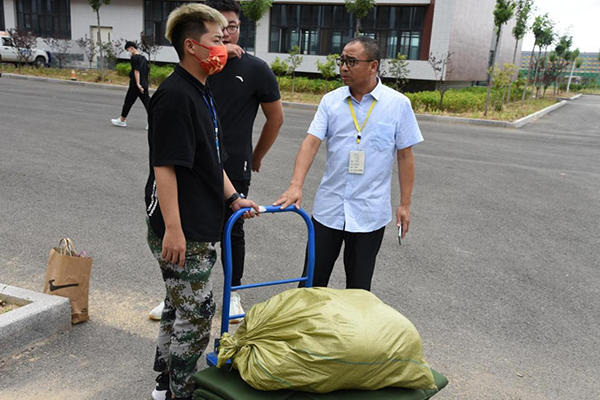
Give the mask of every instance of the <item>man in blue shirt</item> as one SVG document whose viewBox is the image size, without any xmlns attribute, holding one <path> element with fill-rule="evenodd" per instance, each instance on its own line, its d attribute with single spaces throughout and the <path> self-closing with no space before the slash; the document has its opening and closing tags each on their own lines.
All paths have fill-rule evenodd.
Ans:
<svg viewBox="0 0 600 400">
<path fill-rule="evenodd" d="M 396 211 L 396 224 L 404 237 L 409 230 L 411 201 L 414 178 L 414 161 L 412 147 L 423 139 L 409 100 L 403 95 L 383 85 L 377 76 L 380 63 L 380 51 L 376 41 L 365 36 L 352 39 L 345 47 L 338 62 L 341 77 L 346 86 L 333 91 L 324 96 L 298 153 L 290 186 L 274 204 L 286 207 L 293 204 L 298 208 L 302 200 L 302 185 L 322 141 L 327 138 L 327 156 L 325 172 L 315 198 L 313 217 L 316 239 L 315 286 L 327 286 L 335 262 L 339 255 L 342 243 L 345 243 L 344 256 L 346 287 L 370 290 L 376 257 L 382 242 L 385 226 L 391 219 L 391 180 L 395 155 L 398 161 L 398 175 L 402 200 Z"/>
</svg>

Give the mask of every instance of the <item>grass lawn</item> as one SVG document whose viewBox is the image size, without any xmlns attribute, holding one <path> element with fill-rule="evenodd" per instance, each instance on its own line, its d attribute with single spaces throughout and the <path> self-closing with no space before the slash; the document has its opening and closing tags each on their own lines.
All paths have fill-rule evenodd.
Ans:
<svg viewBox="0 0 600 400">
<path fill-rule="evenodd" d="M 458 113 L 431 111 L 427 111 L 415 109 L 415 113 L 434 115 L 441 115 L 446 116 L 467 118 L 509 121 L 514 121 L 541 110 L 554 104 L 558 101 L 553 97 L 547 97 L 540 99 L 533 99 L 527 100 L 523 103 L 519 102 L 510 104 L 509 106 L 505 106 L 502 111 L 498 111 L 491 107 L 489 108 L 487 116 L 485 118 L 482 111 L 477 111 Z"/>
<path fill-rule="evenodd" d="M 0 72 L 5 73 L 11 73 L 23 75 L 34 76 L 58 79 L 71 80 L 71 69 L 47 68 L 37 68 L 29 66 L 24 66 L 19 70 L 14 64 L 0 64 Z M 97 70 L 83 70 L 75 69 L 77 81 L 101 83 L 101 73 Z M 129 84 L 129 78 L 127 77 L 119 76 L 115 70 L 106 70 L 104 83 L 108 84 L 123 85 L 125 86 Z"/>
<path fill-rule="evenodd" d="M 482 111 L 475 111 L 458 113 L 454 113 L 443 111 L 436 111 L 421 109 L 415 106 L 415 112 L 421 114 L 440 115 L 457 117 L 513 121 L 545 108 L 557 102 L 552 96 L 537 100 L 529 100 L 522 104 L 520 102 L 514 103 L 500 111 L 490 108 L 487 117 L 484 118 Z M 27 66 L 23 66 L 20 70 L 15 66 L 11 64 L 0 64 L 0 72 L 70 80 L 71 76 L 71 69 L 45 68 L 38 68 Z M 322 97 L 322 94 L 307 93 L 305 92 L 292 94 L 290 91 L 282 90 L 282 101 L 312 104 L 318 105 Z M 96 70 L 75 70 L 78 81 L 101 83 L 100 71 Z M 118 75 L 116 71 L 112 70 L 106 70 L 104 83 L 110 84 L 127 86 L 129 82 L 129 77 Z M 600 94 L 600 89 L 589 89 L 590 92 L 595 91 L 595 93 L 585 93 L 588 94 Z"/>
</svg>

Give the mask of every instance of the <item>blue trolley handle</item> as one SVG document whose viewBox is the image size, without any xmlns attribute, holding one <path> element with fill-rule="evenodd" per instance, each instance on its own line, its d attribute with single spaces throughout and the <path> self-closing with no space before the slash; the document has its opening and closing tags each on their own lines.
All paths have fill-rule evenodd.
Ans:
<svg viewBox="0 0 600 400">
<path fill-rule="evenodd" d="M 296 282 L 305 282 L 305 287 L 312 287 L 314 270 L 315 256 L 315 244 L 314 227 L 310 216 L 302 209 L 298 209 L 293 205 L 283 209 L 278 206 L 260 206 L 260 213 L 267 213 L 295 212 L 303 218 L 306 224 L 308 231 L 308 254 L 307 271 L 306 276 L 299 278 L 265 282 L 232 287 L 232 258 L 231 235 L 233 226 L 238 219 L 247 211 L 251 211 L 251 208 L 243 208 L 237 211 L 230 217 L 225 226 L 224 233 L 224 258 L 225 264 L 223 302 L 221 328 L 221 335 L 228 331 L 229 320 L 243 317 L 245 314 L 229 316 L 231 291 L 252 288 L 284 284 Z M 215 342 L 215 351 L 218 347 L 218 338 Z"/>
</svg>

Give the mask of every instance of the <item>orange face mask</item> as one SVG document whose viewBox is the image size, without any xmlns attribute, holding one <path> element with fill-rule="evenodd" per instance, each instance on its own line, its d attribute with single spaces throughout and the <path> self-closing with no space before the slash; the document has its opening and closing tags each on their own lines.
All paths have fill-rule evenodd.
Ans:
<svg viewBox="0 0 600 400">
<path fill-rule="evenodd" d="M 197 59 L 201 66 L 208 75 L 212 75 L 217 73 L 223 70 L 227 61 L 227 50 L 225 45 L 216 46 L 212 46 L 208 47 L 190 38 L 191 41 L 196 44 L 209 50 L 209 56 L 203 60 L 199 58 L 194 54 L 194 57 Z"/>
</svg>

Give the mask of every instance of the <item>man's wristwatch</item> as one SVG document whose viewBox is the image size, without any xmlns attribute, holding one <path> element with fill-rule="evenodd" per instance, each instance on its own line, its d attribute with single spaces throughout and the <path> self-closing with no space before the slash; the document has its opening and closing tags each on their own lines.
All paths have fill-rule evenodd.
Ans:
<svg viewBox="0 0 600 400">
<path fill-rule="evenodd" d="M 231 207 L 236 200 L 245 198 L 243 194 L 235 192 L 235 193 L 230 196 L 226 201 L 225 203 L 227 207 L 231 208 Z"/>
</svg>

